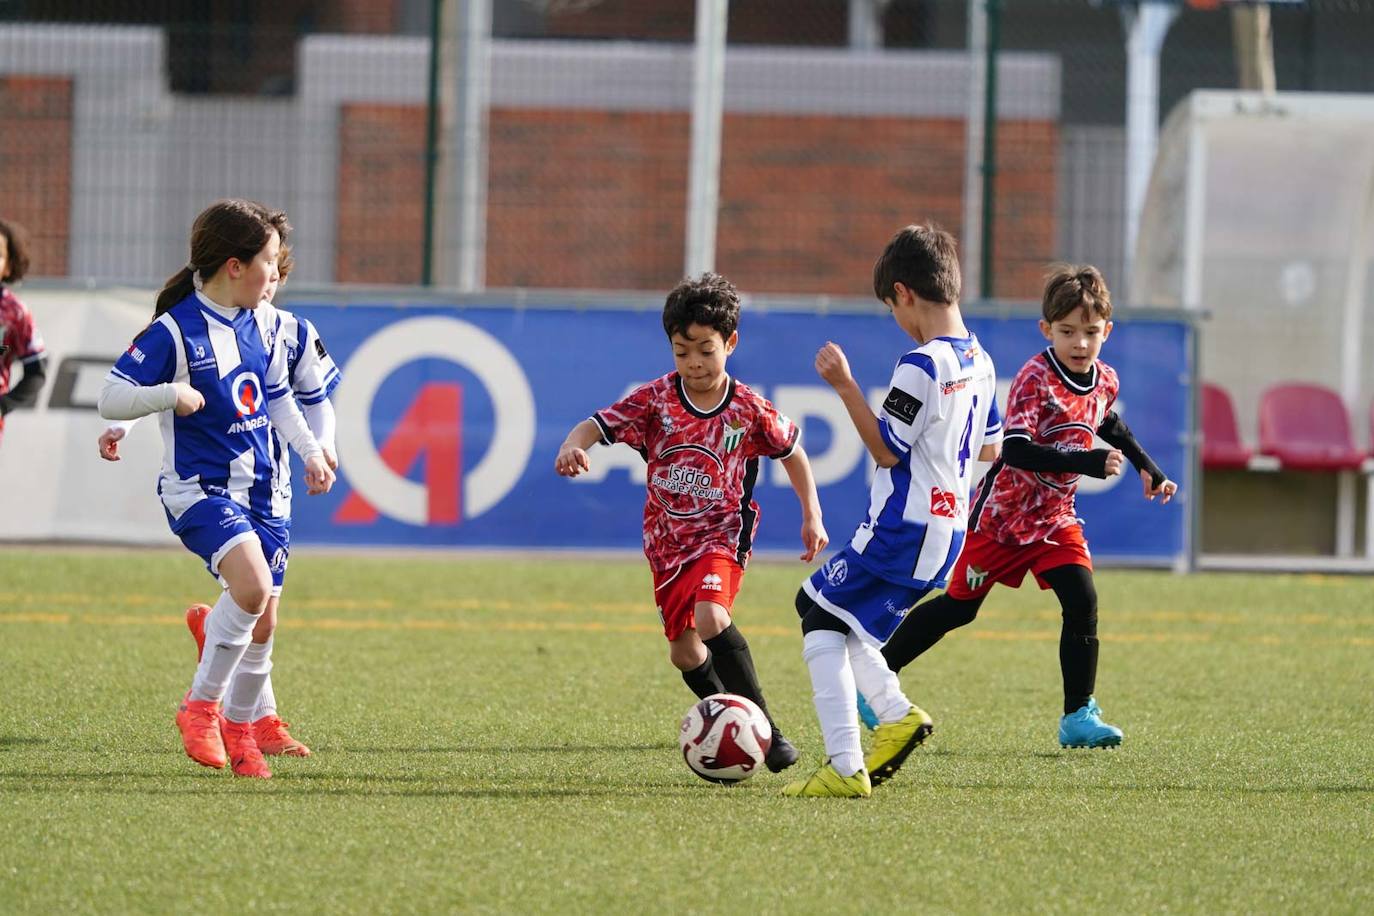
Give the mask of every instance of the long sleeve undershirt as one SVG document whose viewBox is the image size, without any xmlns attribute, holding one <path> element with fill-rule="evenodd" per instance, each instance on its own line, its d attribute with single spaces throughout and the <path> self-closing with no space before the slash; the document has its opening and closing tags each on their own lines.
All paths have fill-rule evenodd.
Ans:
<svg viewBox="0 0 1374 916">
<path fill-rule="evenodd" d="M 1014 434 L 1003 439 L 1002 457 L 1007 465 L 1024 470 L 1082 474 L 1101 479 L 1106 477 L 1105 465 L 1109 449 L 1098 449 L 1075 451 L 1061 451 L 1051 446 L 1034 443 L 1028 436 Z M 1138 471 L 1142 470 L 1151 473 L 1152 486 L 1159 487 L 1167 478 L 1135 439 L 1129 428 L 1114 411 L 1109 411 L 1096 433 L 1115 448 L 1120 450 Z"/>
</svg>

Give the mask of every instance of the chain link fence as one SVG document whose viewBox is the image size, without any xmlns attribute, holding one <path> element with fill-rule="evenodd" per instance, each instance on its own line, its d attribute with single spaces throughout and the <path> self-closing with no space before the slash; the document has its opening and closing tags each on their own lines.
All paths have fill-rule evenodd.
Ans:
<svg viewBox="0 0 1374 916">
<path fill-rule="evenodd" d="M 662 289 L 684 270 L 692 97 L 694 4 L 671 0 L 494 0 L 490 9 L 489 93 L 475 120 L 484 154 L 476 185 L 456 181 L 444 165 L 461 152 L 461 45 L 439 43 L 441 63 L 457 47 L 458 69 L 431 68 L 435 10 L 462 27 L 464 3 L 279 0 L 64 2 L 0 0 L 0 213 L 26 225 L 35 239 L 32 275 L 149 285 L 183 262 L 186 228 L 206 201 L 228 195 L 255 197 L 289 209 L 297 228 L 298 276 L 306 282 L 416 284 L 426 280 L 426 238 L 434 239 L 434 282 L 449 283 L 457 217 L 477 197 L 480 282 L 489 287 Z M 979 155 L 968 156 L 969 126 L 984 110 L 976 91 L 983 60 L 969 51 L 969 5 L 961 0 L 809 0 L 737 0 L 729 6 L 716 266 L 753 293 L 867 296 L 870 259 L 897 225 L 929 217 L 969 239 L 981 215 L 970 211 L 968 185 L 980 183 Z M 987 221 L 997 296 L 1034 298 L 1045 263 L 1062 259 L 1098 263 L 1110 279 L 1121 274 L 1125 242 L 1126 53 L 1120 4 L 1082 0 L 1030 0 L 1000 4 L 993 197 Z M 1315 0 L 1272 10 L 1274 66 L 1278 89 L 1374 92 L 1374 0 Z M 1231 11 L 1196 0 L 1172 24 L 1161 51 L 1160 117 L 1194 88 L 1234 88 L 1239 80 Z"/>
</svg>

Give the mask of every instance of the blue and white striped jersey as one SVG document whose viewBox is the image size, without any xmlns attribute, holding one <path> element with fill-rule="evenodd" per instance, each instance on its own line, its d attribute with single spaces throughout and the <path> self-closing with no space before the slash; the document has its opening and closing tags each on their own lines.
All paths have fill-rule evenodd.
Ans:
<svg viewBox="0 0 1374 916">
<path fill-rule="evenodd" d="M 341 380 L 341 374 L 313 324 L 309 321 L 283 309 L 275 309 L 280 321 L 279 335 L 285 354 L 288 382 L 294 396 L 302 407 L 319 404 L 330 396 Z M 278 430 L 272 426 L 272 456 L 274 464 L 273 492 L 288 508 L 291 497 L 291 478 L 289 454 L 287 443 Z M 283 515 L 290 510 L 283 508 Z"/>
<path fill-rule="evenodd" d="M 871 488 L 869 513 L 851 540 L 851 546 L 871 573 L 887 581 L 919 588 L 942 587 L 962 547 L 967 527 L 970 486 L 975 462 L 983 445 L 1000 441 L 1003 428 L 996 403 L 996 381 L 994 364 L 972 334 L 965 338 L 937 337 L 901 357 L 878 417 L 883 440 L 899 460 L 895 467 L 877 468 Z"/>
<path fill-rule="evenodd" d="M 178 519 L 190 506 L 209 495 L 227 497 L 260 516 L 281 517 L 285 511 L 273 486 L 274 469 L 267 402 L 290 395 L 286 350 L 282 345 L 280 313 L 267 303 L 253 310 L 220 308 L 197 291 L 176 304 L 140 334 L 111 370 L 111 375 L 141 387 L 171 382 L 189 383 L 203 395 L 206 403 L 198 412 L 182 417 L 167 409 L 158 415 L 164 443 L 164 457 L 157 490 L 170 516 Z"/>
</svg>

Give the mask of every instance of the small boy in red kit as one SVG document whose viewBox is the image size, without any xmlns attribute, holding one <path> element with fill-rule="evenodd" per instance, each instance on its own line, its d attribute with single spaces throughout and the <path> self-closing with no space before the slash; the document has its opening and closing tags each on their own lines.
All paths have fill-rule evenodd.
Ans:
<svg viewBox="0 0 1374 916">
<path fill-rule="evenodd" d="M 914 607 L 882 650 L 890 668 L 897 672 L 935 644 L 946 632 L 972 622 L 989 591 L 998 583 L 1017 589 L 1029 571 L 1042 589 L 1053 589 L 1061 604 L 1063 620 L 1059 649 L 1064 695 L 1058 738 L 1064 747 L 1113 747 L 1122 743 L 1123 730 L 1106 722 L 1093 695 L 1098 661 L 1097 604 L 1092 562 L 1074 500 L 1080 475 L 1104 479 L 1122 473 L 1125 460 L 1135 466 L 1145 499 L 1168 503 L 1178 487 L 1157 467 L 1113 407 L 1119 391 L 1118 374 L 1098 357 L 1113 328 L 1111 295 L 1101 274 L 1095 267 L 1060 265 L 1049 275 L 1042 299 L 1040 330 L 1050 345 L 1024 365 L 1012 382 L 1005 416 L 1002 454 L 982 480 L 969 513 L 968 535 L 945 594 Z M 1094 448 L 1094 436 L 1101 437 L 1111 448 Z"/>
<path fill-rule="evenodd" d="M 648 463 L 648 489 L 644 513 L 644 550 L 654 576 L 655 599 L 669 644 L 671 661 L 698 698 L 724 692 L 746 696 L 769 714 L 746 640 L 731 621 L 731 609 L 740 587 L 759 520 L 759 508 L 752 495 L 761 457 L 781 460 L 802 505 L 802 561 L 810 562 L 828 543 L 812 473 L 795 425 L 762 397 L 726 373 L 726 359 L 738 344 L 739 295 L 725 277 L 707 273 L 680 283 L 667 297 L 662 320 L 677 370 L 643 386 L 574 427 L 560 448 L 555 467 L 560 476 L 575 477 L 591 468 L 586 450 L 596 443 L 624 443 L 640 452 Z M 798 752 L 773 724 L 772 741 L 764 763 L 776 773 L 796 763 Z"/>
</svg>

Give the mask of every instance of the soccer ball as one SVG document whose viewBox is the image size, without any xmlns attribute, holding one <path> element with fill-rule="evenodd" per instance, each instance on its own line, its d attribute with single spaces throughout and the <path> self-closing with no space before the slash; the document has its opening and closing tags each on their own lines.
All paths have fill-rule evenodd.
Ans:
<svg viewBox="0 0 1374 916">
<path fill-rule="evenodd" d="M 758 705 L 743 696 L 722 693 L 713 695 L 701 700 L 688 710 L 681 723 L 680 742 L 684 759 L 691 770 L 705 780 L 723 784 L 737 783 L 752 776 L 762 764 L 771 744 L 771 724 Z"/>
</svg>

